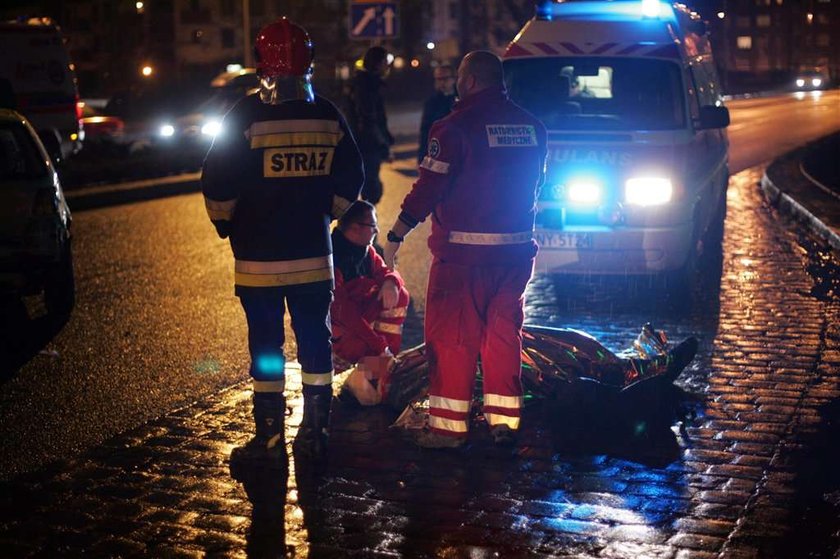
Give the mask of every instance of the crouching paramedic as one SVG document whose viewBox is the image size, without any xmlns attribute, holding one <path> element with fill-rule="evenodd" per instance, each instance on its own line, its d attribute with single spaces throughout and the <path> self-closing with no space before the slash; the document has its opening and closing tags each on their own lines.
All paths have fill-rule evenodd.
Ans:
<svg viewBox="0 0 840 559">
<path fill-rule="evenodd" d="M 544 177 L 546 153 L 546 131 L 539 121 L 507 99 L 500 59 L 488 51 L 473 51 L 465 57 L 458 68 L 457 89 L 460 97 L 451 114 L 435 123 L 431 129 L 427 155 L 420 165 L 420 177 L 404 200 L 401 213 L 388 235 L 384 251 L 386 264 L 392 267 L 402 239 L 421 221 L 433 213 L 429 245 L 433 256 L 426 299 L 425 334 L 430 366 L 430 428 L 420 433 L 416 443 L 426 447 L 456 447 L 463 444 L 467 436 L 476 368 L 479 355 L 483 374 L 484 415 L 497 444 L 511 444 L 520 422 L 522 391 L 520 379 L 524 292 L 530 278 L 537 249 L 533 234 L 537 194 Z"/>
<path fill-rule="evenodd" d="M 355 202 L 342 217 L 332 235 L 335 270 L 335 295 L 331 310 L 334 355 L 348 363 L 358 363 L 368 380 L 377 380 L 380 389 L 384 388 L 387 373 L 392 357 L 400 351 L 402 340 L 402 326 L 407 313 L 409 294 L 399 273 L 389 269 L 371 244 L 379 230 L 375 208 L 370 202 L 360 200 Z"/>
<path fill-rule="evenodd" d="M 320 458 L 324 454 L 332 393 L 333 370 L 328 311 L 332 300 L 333 270 L 329 227 L 332 220 L 340 217 L 359 195 L 363 180 L 362 159 L 341 113 L 327 100 L 314 94 L 310 82 L 314 50 L 306 30 L 284 18 L 261 29 L 255 43 L 260 90 L 238 102 L 224 118 L 223 127 L 207 156 L 201 176 L 207 211 L 221 238 L 229 237 L 235 260 L 235 289 L 246 314 L 254 393 L 252 404 L 257 435 L 244 448 L 256 456 L 278 447 L 285 454 L 283 423 L 285 408 L 284 314 L 288 305 L 302 369 L 304 412 L 295 447 Z"/>
</svg>

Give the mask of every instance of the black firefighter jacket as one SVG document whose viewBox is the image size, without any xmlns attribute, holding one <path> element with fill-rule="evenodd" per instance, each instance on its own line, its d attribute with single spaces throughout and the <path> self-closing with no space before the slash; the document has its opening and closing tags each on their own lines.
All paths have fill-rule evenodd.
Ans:
<svg viewBox="0 0 840 559">
<path fill-rule="evenodd" d="M 256 94 L 244 98 L 229 111 L 204 163 L 201 181 L 207 211 L 220 236 L 229 237 L 235 260 L 235 281 L 237 293 L 243 288 L 280 287 L 333 281 L 332 252 L 329 227 L 331 220 L 340 217 L 358 196 L 364 177 L 360 153 L 343 117 L 332 103 L 316 95 L 315 103 L 293 100 L 274 105 L 263 104 Z"/>
</svg>

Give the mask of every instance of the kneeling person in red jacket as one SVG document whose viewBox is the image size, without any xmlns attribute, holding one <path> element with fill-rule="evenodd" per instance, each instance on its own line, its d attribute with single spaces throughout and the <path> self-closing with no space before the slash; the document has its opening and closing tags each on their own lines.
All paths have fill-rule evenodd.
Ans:
<svg viewBox="0 0 840 559">
<path fill-rule="evenodd" d="M 399 273 L 389 269 L 371 245 L 378 231 L 376 212 L 373 205 L 365 201 L 355 201 L 339 221 L 337 227 L 332 234 L 334 256 L 335 284 L 334 300 L 331 307 L 333 351 L 336 356 L 349 363 L 358 363 L 370 373 L 373 379 L 385 372 L 389 358 L 400 351 L 402 339 L 402 325 L 405 319 L 409 300 L 409 294 Z"/>
</svg>

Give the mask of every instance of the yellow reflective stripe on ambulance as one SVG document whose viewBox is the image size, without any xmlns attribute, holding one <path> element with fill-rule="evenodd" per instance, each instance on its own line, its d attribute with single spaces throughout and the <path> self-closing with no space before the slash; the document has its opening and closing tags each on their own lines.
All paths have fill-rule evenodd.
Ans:
<svg viewBox="0 0 840 559">
<path fill-rule="evenodd" d="M 429 404 L 430 408 L 434 408 L 463 413 L 469 413 L 471 401 L 467 400 L 460 400 L 430 395 L 429 400 Z"/>
<path fill-rule="evenodd" d="M 333 371 L 325 373 L 312 373 L 302 372 L 301 375 L 303 385 L 318 386 L 327 386 L 332 384 L 333 376 Z"/>
<path fill-rule="evenodd" d="M 454 420 L 431 415 L 429 418 L 429 426 L 436 429 L 443 430 L 455 433 L 467 433 L 468 429 L 468 425 L 466 420 Z"/>
<path fill-rule="evenodd" d="M 488 423 L 491 427 L 504 424 L 514 430 L 519 429 L 520 417 L 513 417 L 500 414 L 490 413 L 485 413 L 484 415 Z"/>
<path fill-rule="evenodd" d="M 211 198 L 204 197 L 206 210 L 210 219 L 215 221 L 224 220 L 229 221 L 232 219 L 238 199 L 223 201 L 212 200 Z"/>
<path fill-rule="evenodd" d="M 519 410 L 523 404 L 523 396 L 507 396 L 495 394 L 484 394 L 484 405 L 500 408 L 505 408 L 513 410 Z"/>
</svg>

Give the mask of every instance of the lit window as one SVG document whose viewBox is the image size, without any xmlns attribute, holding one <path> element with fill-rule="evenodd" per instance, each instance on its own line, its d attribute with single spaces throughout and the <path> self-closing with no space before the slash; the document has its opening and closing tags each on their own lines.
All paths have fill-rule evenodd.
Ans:
<svg viewBox="0 0 840 559">
<path fill-rule="evenodd" d="M 770 15 L 766 14 L 756 15 L 756 26 L 760 28 L 767 27 L 771 27 L 771 19 Z"/>
<path fill-rule="evenodd" d="M 738 36 L 737 39 L 737 47 L 742 50 L 750 50 L 752 47 L 752 36 Z"/>
</svg>

